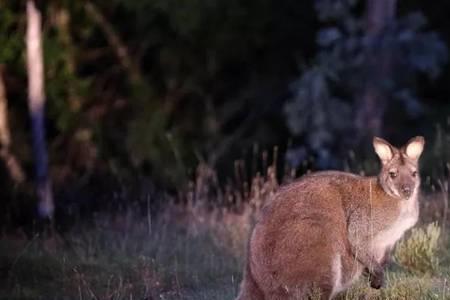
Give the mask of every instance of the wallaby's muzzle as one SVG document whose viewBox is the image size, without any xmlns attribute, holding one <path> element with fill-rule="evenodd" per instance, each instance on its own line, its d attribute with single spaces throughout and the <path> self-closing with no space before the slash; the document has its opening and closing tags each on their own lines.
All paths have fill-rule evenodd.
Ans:
<svg viewBox="0 0 450 300">
<path fill-rule="evenodd" d="M 409 199 L 412 194 L 412 189 L 410 187 L 406 186 L 402 186 L 401 191 L 402 196 L 408 199 Z"/>
</svg>

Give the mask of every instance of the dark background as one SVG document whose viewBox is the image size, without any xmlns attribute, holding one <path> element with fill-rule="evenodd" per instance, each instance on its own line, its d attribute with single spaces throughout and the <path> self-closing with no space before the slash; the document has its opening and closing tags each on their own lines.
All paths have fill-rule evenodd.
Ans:
<svg viewBox="0 0 450 300">
<path fill-rule="evenodd" d="M 154 193 L 174 195 L 193 178 L 199 164 L 205 164 L 218 172 L 220 183 L 224 185 L 235 179 L 236 160 L 242 160 L 244 173 L 253 174 L 263 168 L 265 154 L 270 162 L 276 152 L 280 178 L 287 169 L 295 168 L 300 174 L 309 169 L 366 169 L 365 160 L 376 160 L 370 147 L 373 135 L 382 136 L 396 145 L 404 144 L 411 136 L 424 135 L 428 144 L 423 166 L 424 174 L 433 176 L 433 172 L 446 172 L 448 130 L 450 66 L 447 61 L 450 35 L 450 3 L 446 1 L 391 1 L 318 0 L 314 1 L 236 0 L 156 0 L 68 1 L 39 1 L 43 16 L 46 99 L 46 122 L 50 169 L 58 212 L 72 206 L 89 211 L 107 206 L 124 205 L 138 196 L 142 187 Z M 8 118 L 12 142 L 11 151 L 27 175 L 24 183 L 15 183 L 2 163 L 1 192 L 4 203 L 13 210 L 25 203 L 33 203 L 33 163 L 27 100 L 27 80 L 24 37 L 26 26 L 25 6 L 23 1 L 0 0 L 0 63 L 8 98 Z"/>
</svg>

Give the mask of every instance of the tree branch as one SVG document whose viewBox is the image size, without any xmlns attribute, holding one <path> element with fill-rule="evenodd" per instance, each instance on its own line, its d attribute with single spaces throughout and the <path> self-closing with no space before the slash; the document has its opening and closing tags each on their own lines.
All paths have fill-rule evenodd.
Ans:
<svg viewBox="0 0 450 300">
<path fill-rule="evenodd" d="M 1 65 L 0 68 L 0 148 L 0 157 L 3 159 L 7 169 L 11 177 L 15 183 L 21 183 L 25 181 L 25 175 L 23 170 L 20 164 L 15 156 L 11 151 L 11 134 L 8 122 L 8 104 L 6 92 L 6 88 L 4 82 Z"/>
<path fill-rule="evenodd" d="M 116 32 L 113 27 L 108 21 L 97 7 L 91 2 L 87 1 L 84 6 L 85 10 L 90 17 L 99 27 L 103 32 L 107 40 L 110 45 L 114 50 L 119 61 L 122 66 L 129 75 L 131 80 L 135 83 L 141 83 L 142 79 L 142 76 L 138 68 L 131 58 L 128 49 L 120 37 Z"/>
</svg>

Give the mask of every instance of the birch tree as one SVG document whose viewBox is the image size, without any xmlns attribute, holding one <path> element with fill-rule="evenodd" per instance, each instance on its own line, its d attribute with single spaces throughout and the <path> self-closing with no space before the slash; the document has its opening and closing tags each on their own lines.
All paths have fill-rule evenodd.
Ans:
<svg viewBox="0 0 450 300">
<path fill-rule="evenodd" d="M 35 169 L 36 191 L 38 199 L 38 213 L 41 218 L 53 218 L 54 207 L 51 183 L 48 172 L 48 158 L 45 137 L 45 127 L 44 123 L 45 113 L 44 66 L 42 48 L 41 14 L 34 0 L 28 0 L 26 8 L 27 12 L 27 31 L 26 36 L 27 58 L 28 80 L 28 101 L 32 132 L 33 150 Z"/>
</svg>

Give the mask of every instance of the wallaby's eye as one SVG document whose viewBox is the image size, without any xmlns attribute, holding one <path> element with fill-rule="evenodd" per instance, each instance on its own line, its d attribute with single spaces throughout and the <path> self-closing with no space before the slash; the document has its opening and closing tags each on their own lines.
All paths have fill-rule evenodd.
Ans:
<svg viewBox="0 0 450 300">
<path fill-rule="evenodd" d="M 395 171 L 390 171 L 389 174 L 389 176 L 393 179 L 397 177 L 397 172 Z"/>
<path fill-rule="evenodd" d="M 413 177 L 415 177 L 419 174 L 418 173 L 417 171 L 413 171 L 412 174 Z"/>
</svg>

